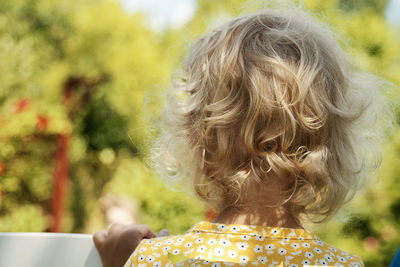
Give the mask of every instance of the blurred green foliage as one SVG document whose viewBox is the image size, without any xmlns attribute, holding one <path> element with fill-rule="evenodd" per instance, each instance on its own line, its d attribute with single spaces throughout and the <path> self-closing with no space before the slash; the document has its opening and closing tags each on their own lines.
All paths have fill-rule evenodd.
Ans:
<svg viewBox="0 0 400 267">
<path fill-rule="evenodd" d="M 170 191 L 160 180 L 156 179 L 149 169 L 137 158 L 123 158 L 123 159 L 116 172 L 112 182 L 104 189 L 109 193 L 135 198 L 140 204 L 140 213 L 142 221 L 158 231 L 164 228 L 168 229 L 170 233 L 179 234 L 193 226 L 197 222 L 203 219 L 204 204 L 195 199 L 191 196 L 180 192 Z"/>
<path fill-rule="evenodd" d="M 168 87 L 169 77 L 180 64 L 188 44 L 224 19 L 261 8 L 265 5 L 263 1 L 229 0 L 198 0 L 196 14 L 181 28 L 155 32 L 146 26 L 143 14 L 128 14 L 116 0 L 0 0 L 0 126 L 0 231 L 47 231 L 50 225 L 52 184 L 57 148 L 56 136 L 61 133 L 70 136 L 69 161 L 70 159 L 68 206 L 62 224 L 62 230 L 68 232 L 92 232 L 106 226 L 98 199 L 109 194 L 118 194 L 138 203 L 139 222 L 149 224 L 156 232 L 166 227 L 173 235 L 182 232 L 204 217 L 205 205 L 189 194 L 171 191 L 143 163 L 152 134 L 156 133 L 161 112 L 163 87 Z M 398 120 L 393 134 L 384 149 L 382 168 L 368 188 L 329 223 L 315 228 L 319 235 L 329 243 L 360 255 L 368 266 L 387 266 L 400 242 L 400 192 L 400 129 Z M 303 0 L 302 5 L 342 34 L 359 66 L 400 85 L 400 29 L 385 22 L 384 11 L 388 1 L 354 0 Z M 388 89 L 386 93 L 400 116 L 400 91 Z"/>
</svg>

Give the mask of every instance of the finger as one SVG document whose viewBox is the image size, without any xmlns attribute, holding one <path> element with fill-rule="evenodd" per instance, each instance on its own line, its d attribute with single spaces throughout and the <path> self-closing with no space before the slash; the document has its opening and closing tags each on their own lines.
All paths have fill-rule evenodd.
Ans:
<svg viewBox="0 0 400 267">
<path fill-rule="evenodd" d="M 115 223 L 113 223 L 109 225 L 107 229 L 108 234 L 112 235 L 113 234 L 117 232 L 122 231 L 126 226 L 121 224 Z"/>
<path fill-rule="evenodd" d="M 164 230 L 161 230 L 157 236 L 159 237 L 168 236 L 169 236 L 169 231 L 166 229 L 162 229 Z"/>
<path fill-rule="evenodd" d="M 141 238 L 153 238 L 157 236 L 155 232 L 150 229 L 147 225 L 142 224 L 142 225 L 137 224 L 132 226 L 132 230 L 136 231 L 140 234 Z"/>
<path fill-rule="evenodd" d="M 93 241 L 97 250 L 101 250 L 102 247 L 104 243 L 107 236 L 107 231 L 105 230 L 101 230 L 93 234 Z"/>
</svg>

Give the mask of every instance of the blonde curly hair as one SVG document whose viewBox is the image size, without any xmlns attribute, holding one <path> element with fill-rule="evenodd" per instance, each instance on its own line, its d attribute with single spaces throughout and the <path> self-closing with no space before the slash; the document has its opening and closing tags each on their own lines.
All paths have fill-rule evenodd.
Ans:
<svg viewBox="0 0 400 267">
<path fill-rule="evenodd" d="M 194 42 L 184 62 L 183 75 L 173 81 L 173 93 L 167 100 L 161 134 L 152 146 L 151 164 L 170 182 L 190 182 L 200 197 L 214 204 L 219 210 L 239 204 L 246 184 L 250 181 L 265 184 L 272 180 L 285 179 L 287 186 L 284 203 L 290 204 L 291 214 L 299 221 L 304 217 L 316 222 L 321 222 L 332 216 L 361 186 L 371 170 L 377 167 L 380 161 L 380 143 L 384 127 L 375 127 L 379 121 L 377 117 L 385 112 L 385 102 L 380 92 L 386 83 L 375 75 L 358 70 L 351 57 L 341 46 L 338 40 L 345 42 L 326 25 L 299 8 L 285 9 L 266 9 L 230 20 Z"/>
</svg>

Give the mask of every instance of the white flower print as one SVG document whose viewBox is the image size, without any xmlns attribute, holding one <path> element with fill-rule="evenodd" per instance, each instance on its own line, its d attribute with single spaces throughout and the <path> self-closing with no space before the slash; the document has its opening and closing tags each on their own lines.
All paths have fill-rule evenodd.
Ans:
<svg viewBox="0 0 400 267">
<path fill-rule="evenodd" d="M 290 256 L 285 256 L 285 264 L 289 264 L 290 262 L 294 257 L 289 255 Z"/>
<path fill-rule="evenodd" d="M 249 257 L 247 256 L 241 256 L 239 257 L 240 263 L 247 263 L 249 261 Z"/>
<path fill-rule="evenodd" d="M 227 228 L 227 226 L 223 224 L 219 224 L 221 225 L 218 225 L 218 229 L 222 231 L 225 231 Z"/>
<path fill-rule="evenodd" d="M 322 252 L 322 250 L 320 248 L 316 247 L 315 246 L 314 250 L 316 253 L 321 254 Z"/>
<path fill-rule="evenodd" d="M 295 251 L 291 252 L 292 255 L 298 255 L 302 253 L 302 251 L 300 250 Z"/>
<path fill-rule="evenodd" d="M 275 228 L 276 229 L 272 229 L 271 232 L 273 235 L 277 235 L 280 231 L 279 229 Z"/>
<path fill-rule="evenodd" d="M 284 246 L 288 244 L 289 244 L 289 242 L 282 239 L 283 240 L 279 241 L 279 244 L 284 245 Z"/>
<path fill-rule="evenodd" d="M 276 247 L 272 244 L 269 244 L 265 246 L 265 249 L 268 250 L 274 250 L 275 248 Z"/>
<path fill-rule="evenodd" d="M 197 252 L 204 253 L 206 250 L 206 246 L 204 245 L 202 245 L 198 247 Z"/>
<path fill-rule="evenodd" d="M 146 267 L 148 265 L 145 263 L 140 263 L 142 264 L 138 264 L 138 267 Z"/>
<path fill-rule="evenodd" d="M 238 251 L 239 250 L 246 250 L 248 247 L 248 243 L 246 242 L 237 242 Z"/>
<path fill-rule="evenodd" d="M 244 231 L 253 231 L 250 229 L 251 228 L 246 225 L 240 225 L 239 228 Z"/>
<path fill-rule="evenodd" d="M 150 254 L 148 257 L 147 255 L 146 261 L 150 263 L 153 262 L 154 262 L 155 258 L 156 257 L 151 256 Z"/>
<path fill-rule="evenodd" d="M 200 244 L 200 243 L 204 242 L 204 238 L 197 238 L 195 241 L 196 244 Z"/>
<path fill-rule="evenodd" d="M 183 254 L 194 262 L 187 264 L 189 260 L 182 266 L 202 266 L 206 265 L 210 267 L 235 266 L 250 266 L 259 267 L 271 265 L 272 266 L 278 266 L 282 261 L 286 267 L 314 266 L 335 266 L 333 265 L 344 266 L 361 267 L 359 259 L 352 254 L 348 254 L 326 244 L 313 236 L 304 235 L 303 241 L 298 235 L 301 233 L 295 232 L 296 238 L 291 238 L 287 234 L 291 232 L 283 232 L 282 228 L 254 228 L 248 227 L 244 229 L 239 225 L 225 225 L 219 224 L 217 228 L 203 231 L 199 228 L 199 235 L 195 235 L 195 229 L 189 234 L 178 236 L 159 239 L 155 239 L 154 245 L 139 246 L 134 257 L 138 264 L 147 264 L 147 267 L 162 267 L 167 266 L 167 263 L 163 263 L 160 257 L 165 258 L 168 253 L 175 255 Z M 219 230 L 223 234 L 217 235 Z M 227 261 L 225 265 L 222 260 Z M 147 243 L 148 239 L 143 241 Z M 173 266 L 170 262 L 169 266 Z M 276 257 L 275 261 L 272 259 Z M 225 231 L 231 232 L 230 234 Z"/>
<path fill-rule="evenodd" d="M 258 253 L 262 252 L 263 251 L 263 247 L 259 245 L 256 245 L 254 249 L 255 252 Z"/>
<path fill-rule="evenodd" d="M 262 235 L 264 235 L 264 237 L 267 233 L 265 229 L 262 229 L 261 233 L 262 231 Z"/>
<path fill-rule="evenodd" d="M 296 236 L 296 234 L 294 230 L 290 230 L 292 231 L 287 235 L 291 237 Z"/>
<path fill-rule="evenodd" d="M 315 255 L 311 252 L 307 252 L 305 253 L 305 257 L 306 257 L 310 259 L 312 259 L 314 256 Z"/>
<path fill-rule="evenodd" d="M 213 257 L 213 253 L 211 249 L 208 251 L 208 258 L 212 258 Z"/>
<path fill-rule="evenodd" d="M 316 239 L 312 241 L 314 244 L 321 246 L 323 246 L 323 242 L 316 238 Z"/>
<path fill-rule="evenodd" d="M 172 252 L 173 255 L 178 255 L 180 252 L 180 250 L 178 249 L 174 249 Z"/>
<path fill-rule="evenodd" d="M 285 255 L 286 253 L 286 249 L 282 248 L 279 248 L 278 250 L 278 254 L 281 255 Z"/>
<path fill-rule="evenodd" d="M 147 248 L 145 247 L 141 247 L 138 251 L 141 253 L 147 250 Z"/>
<path fill-rule="evenodd" d="M 327 266 L 328 264 L 325 259 L 320 259 L 320 262 L 322 266 Z"/>
<path fill-rule="evenodd" d="M 295 249 L 297 249 L 301 246 L 297 243 L 292 243 L 291 246 L 292 247 Z"/>
<path fill-rule="evenodd" d="M 212 239 L 214 238 L 210 239 L 207 241 L 207 244 L 212 245 L 218 244 L 217 243 L 216 239 Z"/>
<path fill-rule="evenodd" d="M 219 240 L 219 244 L 223 246 L 224 247 L 230 246 L 231 244 L 232 243 L 224 238 L 222 238 Z"/>
<path fill-rule="evenodd" d="M 231 229 L 231 231 L 236 232 L 238 232 L 240 230 L 237 226 L 233 226 Z"/>
<path fill-rule="evenodd" d="M 332 256 L 331 256 L 327 254 L 324 255 L 325 259 L 329 262 L 332 262 L 333 260 Z"/>
<path fill-rule="evenodd" d="M 162 250 L 164 255 L 168 254 L 168 251 L 172 248 L 170 246 L 166 246 L 162 248 Z"/>
<path fill-rule="evenodd" d="M 264 241 L 265 237 L 261 235 L 256 234 L 255 237 L 256 240 L 260 241 Z"/>
<path fill-rule="evenodd" d="M 240 237 L 241 239 L 246 241 L 250 240 L 250 236 L 248 235 L 241 235 Z"/>
<path fill-rule="evenodd" d="M 182 253 L 185 255 L 193 253 L 194 249 L 193 248 L 189 250 L 186 250 Z"/>
<path fill-rule="evenodd" d="M 236 251 L 230 250 L 229 250 L 228 255 L 230 258 L 235 258 L 239 255 L 238 254 Z"/>
<path fill-rule="evenodd" d="M 153 240 L 148 240 L 147 239 L 146 244 L 153 244 L 156 242 Z"/>
<path fill-rule="evenodd" d="M 334 252 L 338 252 L 337 251 L 335 248 L 331 247 L 328 248 Z"/>
<path fill-rule="evenodd" d="M 257 259 L 263 264 L 265 264 L 267 262 L 267 258 L 264 256 L 259 256 Z"/>
<path fill-rule="evenodd" d="M 184 244 L 184 247 L 186 248 L 190 248 L 194 245 L 193 244 L 192 242 L 188 242 Z"/>
<path fill-rule="evenodd" d="M 215 255 L 218 256 L 223 256 L 224 254 L 224 249 L 220 247 L 217 248 L 213 251 L 215 251 Z"/>
</svg>

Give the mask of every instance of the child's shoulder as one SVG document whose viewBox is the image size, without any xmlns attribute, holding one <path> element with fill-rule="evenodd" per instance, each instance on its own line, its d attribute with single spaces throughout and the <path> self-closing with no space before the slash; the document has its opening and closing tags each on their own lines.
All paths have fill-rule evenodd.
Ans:
<svg viewBox="0 0 400 267">
<path fill-rule="evenodd" d="M 340 264 L 344 266 L 355 266 L 359 267 L 364 266 L 364 264 L 361 258 L 357 255 L 331 245 L 317 238 L 315 241 L 317 243 L 321 246 L 325 253 L 324 257 L 327 261 L 328 265 L 333 259 L 334 257 L 335 262 Z"/>
</svg>

